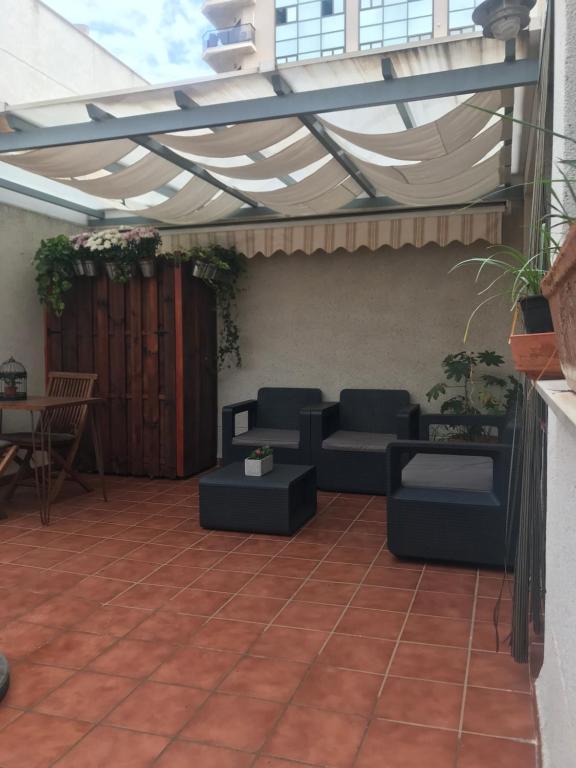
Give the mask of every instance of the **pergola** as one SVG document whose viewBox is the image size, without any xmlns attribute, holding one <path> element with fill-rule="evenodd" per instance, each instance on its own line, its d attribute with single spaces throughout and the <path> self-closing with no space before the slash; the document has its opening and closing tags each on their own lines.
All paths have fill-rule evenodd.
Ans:
<svg viewBox="0 0 576 768">
<path fill-rule="evenodd" d="M 26 172 L 27 179 L 49 179 L 58 193 L 3 173 L 0 186 L 84 213 L 92 226 L 145 223 L 159 224 L 178 239 L 211 238 L 216 230 L 227 240 L 240 238 L 245 251 L 268 253 L 289 247 L 324 247 L 331 237 L 333 247 L 369 245 L 486 240 L 497 243 L 505 202 L 516 194 L 510 180 L 522 174 L 527 137 L 507 116 L 527 118 L 540 69 L 533 39 L 526 32 L 517 46 L 472 35 L 456 40 L 413 45 L 385 54 L 368 52 L 282 66 L 270 72 L 238 72 L 177 84 L 9 107 L 0 117 L 0 155 L 3 163 Z"/>
</svg>

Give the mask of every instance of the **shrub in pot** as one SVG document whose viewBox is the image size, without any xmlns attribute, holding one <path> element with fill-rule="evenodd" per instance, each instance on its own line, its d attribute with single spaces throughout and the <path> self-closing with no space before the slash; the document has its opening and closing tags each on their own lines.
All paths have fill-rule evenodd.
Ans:
<svg viewBox="0 0 576 768">
<path fill-rule="evenodd" d="M 158 249 L 161 244 L 161 238 L 158 229 L 149 226 L 147 227 L 138 227 L 127 230 L 121 233 L 127 242 L 128 246 L 134 253 L 135 259 L 138 263 L 143 277 L 150 278 L 154 276 L 156 272 L 156 257 Z"/>
<path fill-rule="evenodd" d="M 55 315 L 60 316 L 65 309 L 64 295 L 72 286 L 72 281 L 74 274 L 74 263 L 77 258 L 77 253 L 74 249 L 68 236 L 62 234 L 55 237 L 43 240 L 33 259 L 36 272 L 36 278 L 37 290 L 41 303 L 45 304 Z"/>
</svg>

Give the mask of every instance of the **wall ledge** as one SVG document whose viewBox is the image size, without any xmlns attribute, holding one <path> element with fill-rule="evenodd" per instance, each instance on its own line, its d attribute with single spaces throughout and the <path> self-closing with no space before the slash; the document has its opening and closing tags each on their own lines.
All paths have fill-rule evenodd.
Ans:
<svg viewBox="0 0 576 768">
<path fill-rule="evenodd" d="M 565 380 L 550 380 L 548 381 L 539 381 L 536 385 L 537 390 L 547 404 L 562 421 L 571 427 L 576 433 L 576 393 L 571 390 Z"/>
</svg>

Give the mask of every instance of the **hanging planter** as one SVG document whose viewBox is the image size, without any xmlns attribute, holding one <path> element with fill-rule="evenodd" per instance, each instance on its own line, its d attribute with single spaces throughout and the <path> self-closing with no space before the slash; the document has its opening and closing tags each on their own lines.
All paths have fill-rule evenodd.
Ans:
<svg viewBox="0 0 576 768">
<path fill-rule="evenodd" d="M 543 294 L 549 299 L 551 311 L 557 336 L 560 360 L 562 372 L 572 390 L 576 393 L 576 225 L 572 225 L 565 239 L 559 254 L 542 283 Z"/>
<path fill-rule="evenodd" d="M 515 369 L 533 380 L 559 379 L 563 378 L 555 332 L 543 333 L 517 334 L 510 335 L 509 342 Z"/>
<path fill-rule="evenodd" d="M 105 264 L 106 273 L 110 280 L 117 283 L 124 283 L 128 282 L 130 278 L 134 277 L 136 270 L 135 264 L 112 261 L 107 261 Z"/>
<path fill-rule="evenodd" d="M 151 258 L 149 259 L 140 259 L 139 264 L 142 275 L 145 278 L 153 278 L 156 273 L 156 263 L 155 259 Z"/>
<path fill-rule="evenodd" d="M 193 272 L 194 277 L 206 280 L 214 280 L 218 273 L 218 269 L 216 265 L 201 261 L 196 261 L 194 265 Z"/>
<path fill-rule="evenodd" d="M 85 273 L 83 261 L 80 259 L 75 259 L 72 265 L 73 267 L 74 274 L 79 277 L 84 275 Z"/>
<path fill-rule="evenodd" d="M 96 277 L 98 273 L 98 268 L 96 260 L 89 258 L 84 258 L 83 261 L 84 276 L 89 277 Z"/>
</svg>

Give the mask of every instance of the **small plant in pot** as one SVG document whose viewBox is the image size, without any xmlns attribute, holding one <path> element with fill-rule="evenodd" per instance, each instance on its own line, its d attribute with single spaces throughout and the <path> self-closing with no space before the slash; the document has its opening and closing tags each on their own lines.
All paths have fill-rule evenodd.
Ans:
<svg viewBox="0 0 576 768">
<path fill-rule="evenodd" d="M 273 470 L 273 450 L 268 446 L 264 446 L 254 450 L 245 460 L 245 476 L 261 476 L 270 472 Z"/>
<path fill-rule="evenodd" d="M 138 262 L 141 271 L 144 278 L 149 278 L 154 277 L 156 270 L 156 258 L 158 249 L 161 244 L 161 239 L 159 231 L 154 227 L 137 227 L 121 233 L 127 242 L 130 249 L 134 251 L 135 257 Z"/>
<path fill-rule="evenodd" d="M 36 278 L 37 290 L 41 303 L 45 304 L 56 316 L 60 316 L 65 309 L 64 296 L 65 292 L 71 289 L 74 272 L 74 262 L 77 258 L 77 254 L 72 245 L 68 236 L 62 234 L 55 237 L 43 240 L 33 259 L 36 272 Z"/>
<path fill-rule="evenodd" d="M 125 283 L 134 275 L 136 264 L 136 256 L 135 249 L 131 248 L 126 237 L 129 228 L 115 229 L 102 230 L 91 234 L 84 246 L 93 254 L 103 259 L 108 276 L 113 282 Z"/>
<path fill-rule="evenodd" d="M 98 261 L 94 254 L 86 247 L 86 243 L 93 233 L 88 232 L 83 232 L 69 238 L 77 255 L 73 263 L 74 271 L 77 276 L 95 277 L 98 273 Z"/>
</svg>

